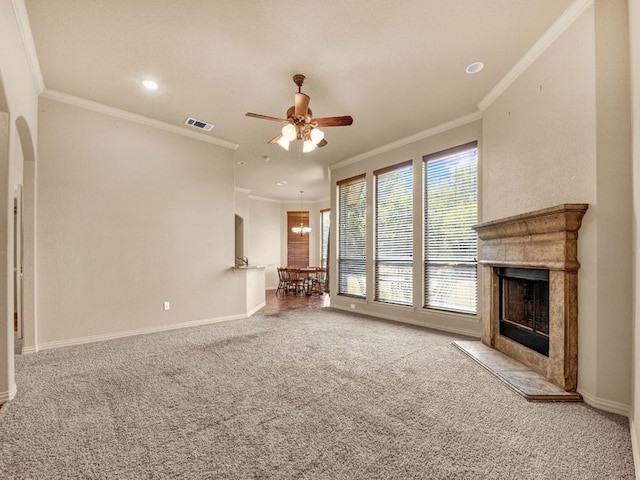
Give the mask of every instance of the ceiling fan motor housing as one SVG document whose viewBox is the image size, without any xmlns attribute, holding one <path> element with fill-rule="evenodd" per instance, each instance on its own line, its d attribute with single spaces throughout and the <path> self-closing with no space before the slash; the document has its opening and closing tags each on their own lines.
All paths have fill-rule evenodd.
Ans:
<svg viewBox="0 0 640 480">
<path fill-rule="evenodd" d="M 300 93 L 300 90 L 303 84 L 305 79 L 306 79 L 305 75 L 301 74 L 295 74 L 293 77 L 294 84 L 295 83 L 298 87 Z"/>
</svg>

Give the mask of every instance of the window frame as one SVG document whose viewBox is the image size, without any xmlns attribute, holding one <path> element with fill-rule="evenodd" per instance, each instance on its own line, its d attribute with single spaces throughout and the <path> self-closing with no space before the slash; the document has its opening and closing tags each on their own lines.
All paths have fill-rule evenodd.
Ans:
<svg viewBox="0 0 640 480">
<path fill-rule="evenodd" d="M 409 307 L 413 306 L 414 260 L 414 175 L 413 160 L 409 160 L 373 171 L 374 200 L 373 225 L 374 230 L 373 279 L 374 301 L 390 305 L 405 306 Z M 379 215 L 386 205 L 380 195 L 381 191 L 388 195 L 390 187 L 384 177 L 396 173 L 404 176 L 401 180 L 409 183 L 408 192 L 400 192 L 404 195 L 396 201 L 396 206 L 400 205 L 408 210 L 408 216 L 404 210 L 391 221 L 383 222 Z M 392 180 L 395 185 L 397 178 Z"/>
<path fill-rule="evenodd" d="M 320 209 L 320 268 L 327 268 L 329 263 L 329 247 L 331 227 L 331 208 Z"/>
<path fill-rule="evenodd" d="M 429 191 L 434 189 L 429 187 L 428 168 L 429 162 L 447 159 L 456 155 L 461 155 L 471 151 L 475 151 L 475 160 L 472 185 L 475 196 L 475 214 L 468 228 L 478 223 L 479 207 L 479 155 L 478 142 L 474 141 L 423 156 L 423 195 L 422 202 L 424 223 L 422 227 L 423 238 L 422 243 L 423 250 L 422 293 L 422 307 L 426 310 L 459 314 L 463 315 L 478 316 L 478 287 L 479 283 L 478 266 L 478 241 L 476 232 L 467 232 L 467 240 L 474 238 L 473 257 L 462 258 L 459 252 L 453 254 L 453 258 L 430 258 L 428 251 L 430 244 L 429 226 L 430 218 L 428 200 Z M 460 272 L 467 268 L 472 274 L 467 280 L 473 279 L 471 288 L 467 287 L 467 291 L 472 293 L 473 297 L 467 299 L 473 303 L 473 307 L 458 307 L 439 305 L 435 302 L 431 303 L 429 298 L 430 282 L 434 282 L 434 275 L 429 273 L 430 267 L 454 268 L 458 268 Z M 447 279 L 461 281 L 465 279 L 463 274 L 449 275 Z"/>
<path fill-rule="evenodd" d="M 337 269 L 337 295 L 346 297 L 366 299 L 368 293 L 367 272 L 367 251 L 366 247 L 368 238 L 367 223 L 367 178 L 365 173 L 336 182 L 337 214 L 336 222 L 337 226 L 337 253 L 336 257 Z M 347 223 L 345 219 L 346 212 L 343 205 L 350 197 L 343 202 L 342 194 L 343 189 L 353 185 L 358 185 L 362 190 L 359 198 L 361 211 L 356 213 L 357 217 L 362 220 L 361 232 L 346 228 Z M 346 246 L 344 236 L 359 237 L 363 238 L 356 238 L 356 244 L 354 250 L 360 249 L 359 253 L 348 252 L 351 256 L 345 256 Z M 359 285 L 359 291 L 352 287 L 353 279 Z M 350 226 L 354 227 L 354 222 L 349 222 Z"/>
</svg>

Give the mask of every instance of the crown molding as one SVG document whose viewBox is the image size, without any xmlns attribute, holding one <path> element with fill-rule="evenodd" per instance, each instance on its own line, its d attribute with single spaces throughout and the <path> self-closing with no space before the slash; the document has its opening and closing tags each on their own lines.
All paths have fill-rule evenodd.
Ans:
<svg viewBox="0 0 640 480">
<path fill-rule="evenodd" d="M 279 200 L 270 198 L 253 195 L 249 195 L 248 198 L 252 200 L 274 203 L 278 204 L 282 204 L 283 202 Z"/>
<path fill-rule="evenodd" d="M 229 142 L 207 135 L 197 132 L 193 132 L 181 127 L 157 120 L 141 115 L 122 110 L 103 104 L 78 97 L 58 91 L 45 88 L 41 95 L 44 98 L 53 100 L 72 105 L 77 107 L 129 121 L 169 132 L 233 150 L 238 149 L 238 144 Z"/>
<path fill-rule="evenodd" d="M 520 76 L 568 27 L 572 25 L 575 21 L 588 7 L 592 5 L 593 0 L 575 0 L 556 20 L 551 26 L 534 44 L 525 54 L 507 73 L 481 101 L 478 105 L 478 110 L 483 111 L 491 105 L 511 84 L 517 80 Z"/>
<path fill-rule="evenodd" d="M 436 135 L 460 126 L 482 119 L 482 111 L 475 111 L 475 112 L 431 128 L 388 144 L 344 160 L 328 167 L 330 171 L 347 166 L 358 162 L 396 149 Z"/>
<path fill-rule="evenodd" d="M 38 59 L 32 32 L 30 25 L 24 0 L 12 0 L 12 4 L 21 38 L 22 42 L 28 61 L 31 72 L 32 78 L 38 94 L 42 93 L 45 87 Z"/>
<path fill-rule="evenodd" d="M 249 195 L 248 198 L 254 200 L 267 202 L 274 203 L 282 205 L 286 205 L 290 204 L 299 205 L 300 203 L 299 201 L 289 200 L 283 201 L 285 200 L 280 200 L 264 197 L 253 195 Z M 325 197 L 315 200 L 305 200 L 302 202 L 303 204 L 314 205 L 319 203 L 328 202 L 330 201 L 330 197 Z M 235 190 L 240 190 L 237 186 Z"/>
<path fill-rule="evenodd" d="M 483 111 L 497 98 L 577 19 L 588 7 L 592 5 L 594 0 L 575 0 L 540 38 L 479 103 L 477 111 L 470 114 L 391 143 L 344 160 L 328 167 L 331 170 L 341 168 L 429 137 L 471 122 L 482 119 Z"/>
</svg>

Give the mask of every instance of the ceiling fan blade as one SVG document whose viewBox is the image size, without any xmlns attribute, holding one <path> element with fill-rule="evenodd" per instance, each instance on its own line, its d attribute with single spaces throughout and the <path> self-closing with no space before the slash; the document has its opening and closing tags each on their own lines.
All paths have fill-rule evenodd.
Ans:
<svg viewBox="0 0 640 480">
<path fill-rule="evenodd" d="M 302 117 L 306 117 L 309 105 L 310 97 L 303 93 L 296 93 L 295 96 L 294 115 Z"/>
<path fill-rule="evenodd" d="M 249 112 L 245 114 L 246 116 L 259 119 L 263 119 L 277 122 L 281 123 L 285 123 L 289 120 L 270 116 L 268 116 Z"/>
<path fill-rule="evenodd" d="M 267 142 L 269 144 L 276 144 L 278 141 L 282 136 L 281 132 L 280 134 L 279 134 Z"/>
<path fill-rule="evenodd" d="M 323 127 L 344 126 L 348 126 L 352 124 L 353 120 L 351 116 L 339 116 L 335 117 L 330 117 L 318 118 L 312 119 L 311 123 L 315 126 Z"/>
<path fill-rule="evenodd" d="M 327 140 L 325 139 L 323 139 L 315 146 L 319 148 L 324 146 L 328 144 Z"/>
</svg>

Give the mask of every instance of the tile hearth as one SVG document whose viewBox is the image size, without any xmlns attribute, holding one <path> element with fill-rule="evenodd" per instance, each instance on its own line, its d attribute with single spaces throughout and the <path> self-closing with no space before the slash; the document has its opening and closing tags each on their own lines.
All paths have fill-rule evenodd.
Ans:
<svg viewBox="0 0 640 480">
<path fill-rule="evenodd" d="M 549 382 L 542 376 L 523 364 L 492 348 L 479 341 L 454 341 L 452 344 L 494 375 L 506 385 L 529 401 L 568 402 L 579 402 L 583 400 L 581 395 L 576 392 L 569 392 Z"/>
</svg>

